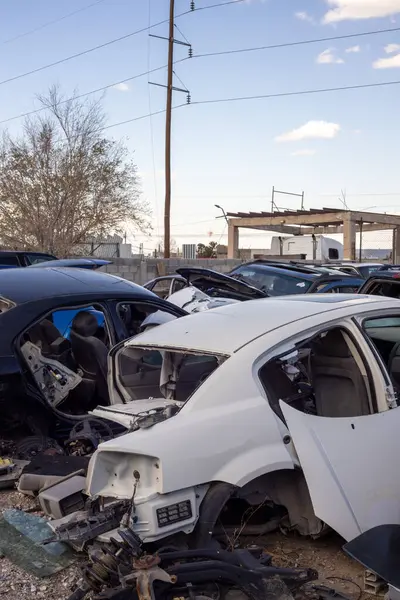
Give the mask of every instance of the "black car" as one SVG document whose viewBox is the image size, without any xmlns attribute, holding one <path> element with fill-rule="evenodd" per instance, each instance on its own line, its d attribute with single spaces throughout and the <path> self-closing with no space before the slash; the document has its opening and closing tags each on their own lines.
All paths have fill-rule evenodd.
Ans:
<svg viewBox="0 0 400 600">
<path fill-rule="evenodd" d="M 187 315 L 185 311 L 163 300 L 144 288 L 117 277 L 96 271 L 80 269 L 57 268 L 27 269 L 0 270 L 0 441 L 14 444 L 20 457 L 26 457 L 49 446 L 58 448 L 68 439 L 96 441 L 96 436 L 103 439 L 113 435 L 109 423 L 94 423 L 94 431 L 85 415 L 96 406 L 109 404 L 107 385 L 107 357 L 109 349 L 117 343 L 140 332 L 141 323 L 153 312 L 162 311 L 176 317 Z"/>
<path fill-rule="evenodd" d="M 22 267 L 26 267 L 46 261 L 53 261 L 58 259 L 53 255 L 39 252 L 17 251 L 10 251 L 0 250 L 0 269 Z"/>
</svg>

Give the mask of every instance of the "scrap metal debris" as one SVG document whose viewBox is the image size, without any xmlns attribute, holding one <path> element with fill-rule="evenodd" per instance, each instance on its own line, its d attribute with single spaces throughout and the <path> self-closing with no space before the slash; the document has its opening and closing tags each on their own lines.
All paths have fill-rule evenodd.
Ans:
<svg viewBox="0 0 400 600">
<path fill-rule="evenodd" d="M 83 570 L 82 582 L 77 590 L 70 596 L 68 600 L 83 600 L 91 591 L 100 594 L 98 598 L 113 600 L 127 600 L 132 598 L 134 593 L 141 600 L 170 600 L 174 598 L 214 598 L 216 591 L 219 598 L 222 590 L 226 593 L 230 589 L 240 590 L 249 600 L 286 600 L 292 597 L 292 593 L 307 583 L 317 579 L 318 573 L 312 569 L 292 568 L 280 568 L 272 565 L 271 555 L 263 554 L 262 548 L 254 547 L 250 550 L 235 550 L 231 552 L 209 548 L 192 550 L 162 549 L 156 554 L 149 555 L 144 552 L 140 538 L 129 529 L 118 530 L 120 541 L 112 538 L 110 545 L 103 546 L 91 554 L 90 560 Z"/>
<path fill-rule="evenodd" d="M 123 517 L 127 512 L 130 506 L 130 501 L 120 501 L 111 504 L 100 511 L 96 502 L 89 510 L 74 513 L 75 518 L 69 519 L 67 518 L 67 522 L 62 521 L 58 524 L 54 520 L 50 525 L 54 532 L 54 536 L 45 543 L 57 541 L 65 542 L 77 551 L 83 551 L 87 543 L 101 535 L 119 527 Z"/>
</svg>

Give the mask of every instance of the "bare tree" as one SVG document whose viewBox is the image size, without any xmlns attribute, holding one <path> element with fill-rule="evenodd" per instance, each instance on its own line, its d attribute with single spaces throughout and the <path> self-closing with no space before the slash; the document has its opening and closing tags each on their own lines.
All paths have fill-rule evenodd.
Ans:
<svg viewBox="0 0 400 600">
<path fill-rule="evenodd" d="M 93 103 L 83 102 L 75 98 L 67 100 L 61 96 L 57 87 L 52 87 L 46 96 L 39 97 L 42 106 L 47 109 L 44 116 L 40 113 L 33 118 L 25 121 L 23 133 L 18 139 L 5 133 L 0 143 L 0 243 L 6 247 L 46 251 L 61 256 L 69 255 L 75 246 L 82 244 L 87 240 L 121 232 L 127 222 L 142 231 L 148 228 L 149 206 L 141 199 L 136 167 L 123 143 L 106 138 L 103 134 L 105 117 L 99 101 Z"/>
</svg>

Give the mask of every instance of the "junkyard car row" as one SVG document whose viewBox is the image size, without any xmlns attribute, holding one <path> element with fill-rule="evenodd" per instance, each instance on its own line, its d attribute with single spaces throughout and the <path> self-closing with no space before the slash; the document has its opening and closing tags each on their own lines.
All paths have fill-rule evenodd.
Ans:
<svg viewBox="0 0 400 600">
<path fill-rule="evenodd" d="M 400 423 L 397 394 L 400 383 L 400 283 L 397 270 L 378 270 L 367 280 L 329 271 L 327 267 L 273 266 L 253 262 L 226 276 L 204 269 L 182 269 L 175 275 L 150 282 L 147 289 L 94 270 L 59 266 L 5 270 L 0 273 L 0 397 L 1 417 L 0 442 L 3 454 L 25 459 L 42 454 L 91 455 L 85 483 L 77 490 L 88 498 L 83 515 L 63 508 L 68 524 L 62 520 L 52 528 L 62 541 L 74 538 L 73 527 L 85 525 L 85 540 L 112 543 L 113 538 L 132 546 L 134 539 L 145 545 L 202 548 L 217 540 L 225 547 L 248 507 L 257 508 L 258 518 L 243 525 L 241 532 L 261 534 L 279 528 L 315 538 L 331 527 L 349 542 L 375 526 L 400 523 L 400 479 L 397 474 L 398 434 Z"/>
</svg>

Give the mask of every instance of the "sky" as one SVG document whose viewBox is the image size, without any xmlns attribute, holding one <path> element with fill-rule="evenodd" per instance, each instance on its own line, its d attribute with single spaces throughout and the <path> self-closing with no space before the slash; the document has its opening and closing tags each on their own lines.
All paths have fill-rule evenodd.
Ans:
<svg viewBox="0 0 400 600">
<path fill-rule="evenodd" d="M 186 105 L 186 93 L 174 92 L 172 126 L 172 196 L 171 235 L 177 244 L 213 241 L 227 243 L 226 225 L 215 203 L 230 211 L 258 211 L 270 209 L 271 188 L 305 194 L 305 208 L 340 207 L 341 190 L 345 190 L 349 208 L 400 213 L 399 148 L 400 126 L 400 84 L 359 89 L 211 103 L 203 101 L 268 95 L 387 82 L 400 82 L 400 0 L 245 0 L 216 7 L 211 6 L 228 0 L 195 0 L 196 11 L 190 11 L 190 0 L 175 0 L 176 39 L 191 42 L 194 58 L 188 59 L 188 47 L 175 44 L 175 86 L 190 90 L 192 105 Z M 125 141 L 138 167 L 143 195 L 153 210 L 151 235 L 138 235 L 130 225 L 126 234 L 135 251 L 140 243 L 150 252 L 163 237 L 165 88 L 148 83 L 166 84 L 167 41 L 148 36 L 148 25 L 168 20 L 168 0 L 0 0 L 0 45 L 3 59 L 0 63 L 0 122 L 38 108 L 36 96 L 56 82 L 67 96 L 109 86 L 103 101 L 109 125 L 160 112 L 159 114 L 107 129 L 107 135 Z M 268 49 L 209 56 L 198 55 L 398 28 L 397 31 Z M 141 29 L 146 30 L 100 49 L 29 75 L 24 74 Z M 268 248 L 269 236 L 258 231 L 241 236 L 242 247 Z M 300 198 L 278 195 L 275 203 L 284 208 L 300 208 Z M 20 131 L 23 121 L 18 118 L 0 125 L 16 135 Z M 388 233 L 372 235 L 371 242 L 390 247 Z M 168 25 L 167 21 L 149 30 L 153 35 L 168 36 Z M 145 75 L 122 83 L 117 83 L 141 74 Z M 147 71 L 160 67 L 148 76 Z"/>
</svg>

